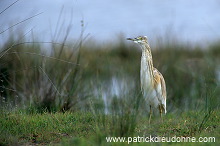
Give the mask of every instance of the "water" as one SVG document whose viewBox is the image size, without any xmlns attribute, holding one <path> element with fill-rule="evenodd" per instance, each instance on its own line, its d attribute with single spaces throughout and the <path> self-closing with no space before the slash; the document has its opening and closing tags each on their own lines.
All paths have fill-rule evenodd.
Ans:
<svg viewBox="0 0 220 146">
<path fill-rule="evenodd" d="M 108 41 L 113 41 L 117 39 L 119 34 L 123 34 L 126 37 L 131 37 L 139 35 L 147 35 L 152 43 L 157 39 L 162 38 L 165 40 L 170 37 L 170 39 L 175 38 L 184 42 L 206 44 L 218 39 L 220 36 L 220 2 L 217 0 L 206 0 L 202 1 L 198 0 L 190 1 L 192 0 L 171 0 L 167 1 L 163 0 L 135 0 L 95 0 L 91 1 L 87 0 L 64 0 L 60 1 L 48 0 L 47 1 L 41 0 L 34 1 L 26 0 L 20 0 L 16 4 L 0 15 L 0 31 L 2 31 L 11 25 L 26 18 L 38 13 L 43 12 L 42 14 L 13 28 L 16 29 L 22 29 L 26 32 L 33 28 L 32 34 L 28 33 L 27 38 L 33 38 L 34 33 L 35 38 L 45 41 L 51 41 L 52 38 L 56 40 L 62 40 L 66 33 L 66 29 L 71 23 L 72 29 L 69 37 L 71 40 L 79 37 L 81 29 L 81 20 L 84 20 L 85 28 L 85 34 L 90 34 L 90 39 L 93 39 L 101 43 Z M 0 0 L 0 12 L 10 4 L 16 0 Z M 0 35 L 2 41 L 7 37 L 8 31 Z M 60 21 L 58 22 L 62 7 L 63 9 Z M 55 32 L 61 28 L 60 33 Z"/>
<path fill-rule="evenodd" d="M 112 101 L 114 97 L 119 98 L 127 98 L 128 94 L 129 96 L 129 91 L 134 90 L 135 88 L 135 82 L 132 78 L 128 77 L 125 78 L 113 76 L 114 77 L 112 77 L 106 81 L 102 82 L 100 87 L 96 85 L 95 86 L 93 93 L 95 97 L 101 97 L 104 103 L 104 110 L 107 115 L 109 112 L 109 107 L 112 102 Z"/>
</svg>

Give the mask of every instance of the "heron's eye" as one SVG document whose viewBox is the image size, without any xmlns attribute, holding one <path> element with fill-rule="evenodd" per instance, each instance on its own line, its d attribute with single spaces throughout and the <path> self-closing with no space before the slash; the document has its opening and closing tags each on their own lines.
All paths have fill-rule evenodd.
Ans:
<svg viewBox="0 0 220 146">
<path fill-rule="evenodd" d="M 142 37 L 138 37 L 139 40 L 142 40 Z"/>
</svg>

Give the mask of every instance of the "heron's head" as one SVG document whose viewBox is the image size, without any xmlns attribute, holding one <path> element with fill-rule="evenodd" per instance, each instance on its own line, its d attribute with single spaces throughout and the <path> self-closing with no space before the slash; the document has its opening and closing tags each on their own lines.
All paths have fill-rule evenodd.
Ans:
<svg viewBox="0 0 220 146">
<path fill-rule="evenodd" d="M 134 42 L 135 43 L 137 43 L 141 45 L 148 44 L 148 41 L 147 36 L 138 36 L 140 37 L 132 38 L 127 38 L 127 40 L 130 40 Z"/>
<path fill-rule="evenodd" d="M 150 45 L 149 47 L 147 36 L 138 36 L 140 37 L 132 38 L 127 38 L 127 40 L 131 40 L 132 41 L 135 43 L 139 44 L 143 52 L 143 50 L 148 50 L 149 53 L 150 51 Z"/>
</svg>

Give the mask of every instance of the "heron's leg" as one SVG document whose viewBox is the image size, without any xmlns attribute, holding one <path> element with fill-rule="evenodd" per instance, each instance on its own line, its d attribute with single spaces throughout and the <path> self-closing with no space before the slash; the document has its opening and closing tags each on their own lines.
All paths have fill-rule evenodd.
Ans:
<svg viewBox="0 0 220 146">
<path fill-rule="evenodd" d="M 162 111 L 162 105 L 159 105 L 158 107 L 159 109 L 161 121 L 163 122 Z"/>
<path fill-rule="evenodd" d="M 152 108 L 150 104 L 150 113 L 149 120 L 149 124 L 150 124 L 152 113 Z"/>
</svg>

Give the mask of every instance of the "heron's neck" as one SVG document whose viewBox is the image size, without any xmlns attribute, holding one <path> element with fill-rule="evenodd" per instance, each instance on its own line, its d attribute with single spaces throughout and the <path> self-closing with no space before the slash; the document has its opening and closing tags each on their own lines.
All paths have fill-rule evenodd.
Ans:
<svg viewBox="0 0 220 146">
<path fill-rule="evenodd" d="M 142 50 L 142 56 L 145 56 L 150 58 L 148 59 L 152 59 L 151 49 L 149 45 L 150 44 L 144 43 L 146 44 L 141 44 L 140 46 Z"/>
<path fill-rule="evenodd" d="M 150 47 L 147 43 L 147 45 L 141 46 L 142 50 L 142 54 L 141 61 L 142 59 L 141 67 L 143 70 L 147 70 L 145 72 L 147 75 L 151 83 L 153 84 L 153 63 L 151 51 Z"/>
</svg>

